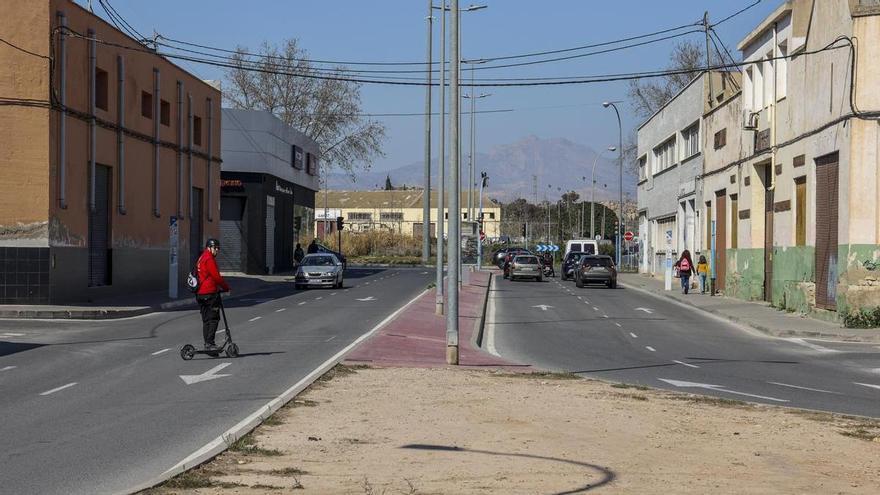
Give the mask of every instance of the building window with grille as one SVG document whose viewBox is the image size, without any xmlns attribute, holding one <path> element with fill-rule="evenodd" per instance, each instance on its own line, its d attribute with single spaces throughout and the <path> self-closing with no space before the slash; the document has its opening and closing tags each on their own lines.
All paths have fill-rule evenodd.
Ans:
<svg viewBox="0 0 880 495">
<path fill-rule="evenodd" d="M 676 162 L 675 158 L 676 148 L 676 138 L 673 136 L 653 150 L 654 157 L 653 168 L 653 174 L 656 174 L 673 166 Z"/>
<path fill-rule="evenodd" d="M 699 139 L 699 122 L 682 131 L 682 140 L 683 144 L 682 149 L 682 160 L 692 157 L 700 152 Z"/>
<path fill-rule="evenodd" d="M 348 218 L 350 222 L 368 222 L 372 221 L 372 214 L 368 212 L 352 212 L 348 214 Z"/>
<path fill-rule="evenodd" d="M 714 149 L 719 149 L 723 148 L 726 144 L 726 128 L 720 130 L 715 133 L 714 138 Z"/>
<path fill-rule="evenodd" d="M 403 212 L 380 212 L 380 221 L 385 222 L 403 222 Z"/>
</svg>

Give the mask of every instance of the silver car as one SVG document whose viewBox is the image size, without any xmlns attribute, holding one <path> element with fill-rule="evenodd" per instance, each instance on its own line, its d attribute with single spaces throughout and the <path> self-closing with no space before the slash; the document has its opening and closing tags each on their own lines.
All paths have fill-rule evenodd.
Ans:
<svg viewBox="0 0 880 495">
<path fill-rule="evenodd" d="M 296 288 L 316 287 L 322 287 L 343 288 L 343 264 L 334 254 L 320 253 L 310 254 L 305 256 L 297 269 L 295 277 L 295 284 Z"/>
<path fill-rule="evenodd" d="M 543 265 L 540 261 L 537 256 L 531 255 L 517 255 L 512 261 L 510 267 L 510 279 L 514 280 L 518 278 L 532 278 L 540 282 L 543 280 Z"/>
</svg>

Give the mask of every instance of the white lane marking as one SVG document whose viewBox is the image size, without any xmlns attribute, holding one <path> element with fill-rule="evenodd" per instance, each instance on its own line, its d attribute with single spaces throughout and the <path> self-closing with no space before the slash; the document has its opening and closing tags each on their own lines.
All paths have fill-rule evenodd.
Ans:
<svg viewBox="0 0 880 495">
<path fill-rule="evenodd" d="M 299 303 L 298 302 L 298 306 L 301 306 L 306 304 L 306 302 L 304 301 Z"/>
<path fill-rule="evenodd" d="M 804 346 L 819 352 L 832 353 L 840 352 L 840 351 L 824 347 L 817 344 L 810 343 L 805 340 L 801 338 L 786 338 L 784 340 L 800 345 Z"/>
<path fill-rule="evenodd" d="M 862 386 L 871 388 L 880 389 L 880 385 L 864 383 L 856 382 L 852 382 L 855 384 Z"/>
<path fill-rule="evenodd" d="M 377 300 L 372 296 L 368 296 L 370 297 L 356 299 L 357 301 L 366 302 Z"/>
<path fill-rule="evenodd" d="M 262 318 L 261 316 L 256 316 L 258 317 L 255 317 L 249 320 L 249 322 L 253 322 L 258 320 Z"/>
<path fill-rule="evenodd" d="M 217 455 L 267 418 L 340 361 L 345 355 L 388 323 L 426 294 L 429 290 L 425 290 L 417 295 L 366 333 L 361 336 L 317 367 L 305 377 L 234 426 L 224 432 L 162 474 L 159 481 L 163 481 L 192 467 L 200 464 Z M 131 491 L 141 491 L 157 484 L 153 483 Z"/>
<path fill-rule="evenodd" d="M 329 342 L 335 339 L 336 338 L 335 334 L 334 336 L 332 336 L 326 340 L 325 339 L 325 343 Z"/>
<path fill-rule="evenodd" d="M 215 374 L 233 363 L 222 363 L 199 375 L 180 375 L 180 378 L 188 385 L 230 376 L 229 374 Z"/>
<path fill-rule="evenodd" d="M 216 332 L 218 334 L 225 333 L 226 331 L 225 329 L 221 329 Z"/>
<path fill-rule="evenodd" d="M 39 394 L 41 396 L 46 396 L 54 393 L 74 386 L 77 385 L 77 382 L 72 382 L 65 385 L 46 391 Z"/>
<path fill-rule="evenodd" d="M 645 346 L 646 349 L 652 352 L 656 352 L 656 349 L 652 348 L 654 347 L 649 346 Z"/>
<path fill-rule="evenodd" d="M 699 366 L 687 363 L 677 360 L 673 360 L 674 363 L 680 364 L 688 367 L 695 368 L 699 368 Z"/>
<path fill-rule="evenodd" d="M 497 357 L 501 357 L 495 345 L 495 302 L 494 291 L 497 285 L 497 278 L 492 276 L 490 284 L 490 294 L 488 298 L 486 318 L 485 322 L 486 328 L 486 350 L 491 354 Z"/>
<path fill-rule="evenodd" d="M 547 309 L 551 309 L 555 307 L 544 304 L 540 304 L 542 305 L 536 305 L 532 307 L 535 308 L 539 308 L 543 311 L 547 311 Z"/>
<path fill-rule="evenodd" d="M 727 389 L 720 385 L 716 385 L 667 379 L 661 378 L 657 378 L 661 381 L 663 381 L 677 387 L 684 388 L 701 388 L 721 392 L 774 401 L 777 402 L 789 402 L 788 400 L 771 397 L 757 395 L 730 390 Z"/>
<path fill-rule="evenodd" d="M 638 338 L 638 336 L 634 333 L 630 332 L 629 335 L 633 338 Z"/>
<path fill-rule="evenodd" d="M 152 356 L 156 356 L 164 353 L 170 351 L 170 348 L 167 348 L 151 353 Z"/>
<path fill-rule="evenodd" d="M 615 325 L 620 328 L 622 328 L 622 325 L 619 323 L 615 322 Z"/>
<path fill-rule="evenodd" d="M 337 292 L 334 292 L 330 294 L 330 296 L 334 296 L 337 295 Z"/>
<path fill-rule="evenodd" d="M 599 308 L 594 306 L 594 308 L 593 306 L 594 311 L 599 311 Z"/>
<path fill-rule="evenodd" d="M 323 296 L 319 296 L 315 298 L 316 302 L 318 300 L 322 300 L 323 298 Z"/>
<path fill-rule="evenodd" d="M 607 318 L 606 319 L 610 317 L 607 315 L 603 315 L 603 318 Z"/>
<path fill-rule="evenodd" d="M 7 371 L 18 368 L 15 366 L 7 366 L 1 369 L 0 368 L 0 372 L 5 371 Z"/>
<path fill-rule="evenodd" d="M 582 296 L 577 296 L 578 299 L 581 300 L 583 299 Z"/>
<path fill-rule="evenodd" d="M 22 333 L 18 333 L 4 332 L 5 333 L 0 333 L 0 336 L 7 337 L 19 337 L 24 336 L 26 335 Z"/>
<path fill-rule="evenodd" d="M 779 382 L 767 382 L 767 383 L 780 386 L 804 390 L 840 395 L 840 393 L 826 390 L 812 388 L 787 384 Z"/>
<path fill-rule="evenodd" d="M 648 314 L 652 314 L 653 312 L 653 310 L 649 308 L 639 307 L 640 308 L 635 308 L 635 311 L 642 311 Z"/>
<path fill-rule="evenodd" d="M 286 311 L 287 308 L 281 308 L 275 311 L 277 313 Z"/>
</svg>

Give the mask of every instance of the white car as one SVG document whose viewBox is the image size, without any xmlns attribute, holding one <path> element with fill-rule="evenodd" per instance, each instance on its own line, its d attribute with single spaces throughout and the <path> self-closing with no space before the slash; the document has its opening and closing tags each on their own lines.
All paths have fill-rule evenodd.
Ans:
<svg viewBox="0 0 880 495">
<path fill-rule="evenodd" d="M 295 279 L 295 286 L 297 289 L 310 287 L 321 287 L 342 288 L 344 271 L 343 264 L 334 254 L 323 253 L 307 254 L 297 268 Z"/>
</svg>

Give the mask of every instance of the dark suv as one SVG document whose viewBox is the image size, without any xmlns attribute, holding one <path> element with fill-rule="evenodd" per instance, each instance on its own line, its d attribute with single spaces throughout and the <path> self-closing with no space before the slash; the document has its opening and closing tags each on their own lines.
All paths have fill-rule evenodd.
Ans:
<svg viewBox="0 0 880 495">
<path fill-rule="evenodd" d="M 579 262 L 575 271 L 575 279 L 577 287 L 582 288 L 587 284 L 592 283 L 601 283 L 612 289 L 616 288 L 617 282 L 617 270 L 611 257 L 606 255 L 588 255 L 582 257 Z"/>
</svg>

